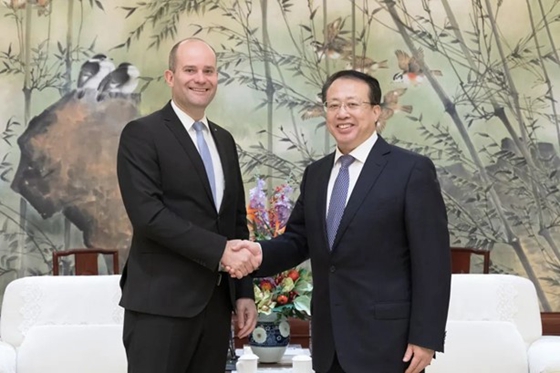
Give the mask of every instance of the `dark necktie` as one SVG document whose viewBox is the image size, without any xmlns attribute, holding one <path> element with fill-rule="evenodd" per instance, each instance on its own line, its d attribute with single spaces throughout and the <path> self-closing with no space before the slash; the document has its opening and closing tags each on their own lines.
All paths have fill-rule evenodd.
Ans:
<svg viewBox="0 0 560 373">
<path fill-rule="evenodd" d="M 347 155 L 340 156 L 341 167 L 340 168 L 334 184 L 330 199 L 326 222 L 327 224 L 327 233 L 329 248 L 332 249 L 338 228 L 345 208 L 349 185 L 349 172 L 348 167 L 354 162 L 354 157 Z"/>
<path fill-rule="evenodd" d="M 216 202 L 216 188 L 215 177 L 212 160 L 209 148 L 204 138 L 203 131 L 204 127 L 205 127 L 203 123 L 199 121 L 196 121 L 193 126 L 196 132 L 197 143 L 200 154 L 205 168 L 212 192 L 213 198 Z"/>
</svg>

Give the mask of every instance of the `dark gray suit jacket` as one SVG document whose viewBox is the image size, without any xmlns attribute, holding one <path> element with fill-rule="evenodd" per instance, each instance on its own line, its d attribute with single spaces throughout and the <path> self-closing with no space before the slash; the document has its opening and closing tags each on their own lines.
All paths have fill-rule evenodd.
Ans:
<svg viewBox="0 0 560 373">
<path fill-rule="evenodd" d="M 404 372 L 406 366 L 402 361 L 408 342 L 442 352 L 450 292 L 450 250 L 446 212 L 434 166 L 428 158 L 391 145 L 379 137 L 369 155 L 345 209 L 332 251 L 328 248 L 325 220 L 328 183 L 334 160 L 334 153 L 308 166 L 302 180 L 300 194 L 283 235 L 268 242 L 261 242 L 263 249 L 263 261 L 258 276 L 269 275 L 294 266 L 310 257 L 313 274 L 312 324 L 313 364 L 316 372 L 326 372 L 331 365 L 335 350 L 341 365 L 346 373 L 391 373 Z"/>
<path fill-rule="evenodd" d="M 168 102 L 164 108 L 147 116 L 128 123 L 122 131 L 118 152 L 117 169 L 119 184 L 124 204 L 133 227 L 133 235 L 129 256 L 123 271 L 121 282 L 122 292 L 121 306 L 132 311 L 175 317 L 191 317 L 200 313 L 208 302 L 216 286 L 219 274 L 218 267 L 227 239 L 248 238 L 244 191 L 235 142 L 229 132 L 209 121 L 209 126 L 220 156 L 225 180 L 225 190 L 220 210 L 216 211 L 209 183 L 202 160 L 188 133 Z M 239 298 L 254 298 L 250 277 L 235 281 L 224 275 L 224 280 L 229 281 L 232 303 Z"/>
</svg>

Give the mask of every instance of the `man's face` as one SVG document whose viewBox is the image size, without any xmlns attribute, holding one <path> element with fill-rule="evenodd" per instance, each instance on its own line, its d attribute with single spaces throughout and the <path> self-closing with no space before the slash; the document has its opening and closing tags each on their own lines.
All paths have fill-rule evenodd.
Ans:
<svg viewBox="0 0 560 373">
<path fill-rule="evenodd" d="M 327 104 L 326 117 L 327 128 L 336 141 L 339 148 L 342 153 L 347 154 L 360 145 L 374 133 L 381 110 L 380 105 L 370 105 L 369 96 L 369 86 L 365 82 L 355 79 L 339 78 L 333 82 L 326 92 L 326 100 Z"/>
<path fill-rule="evenodd" d="M 202 41 L 195 40 L 191 40 L 182 43 L 178 48 L 176 58 L 175 71 L 166 70 L 165 74 L 166 82 L 172 89 L 172 96 L 175 102 L 179 107 L 196 120 L 200 119 L 199 115 L 204 113 L 204 111 L 216 94 L 218 77 L 216 66 L 216 56 L 210 47 Z"/>
</svg>

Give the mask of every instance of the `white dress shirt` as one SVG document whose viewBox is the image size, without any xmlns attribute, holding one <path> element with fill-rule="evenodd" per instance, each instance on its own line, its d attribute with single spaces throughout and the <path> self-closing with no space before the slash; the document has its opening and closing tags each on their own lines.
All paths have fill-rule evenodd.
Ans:
<svg viewBox="0 0 560 373">
<path fill-rule="evenodd" d="M 223 170 L 218 151 L 213 137 L 210 133 L 210 129 L 205 115 L 200 121 L 204 124 L 203 135 L 209 149 L 212 161 L 216 186 L 216 200 L 215 202 L 216 210 L 219 211 L 224 193 L 225 184 Z M 195 146 L 199 152 L 196 136 L 196 131 L 194 127 L 195 120 L 183 111 L 171 99 L 171 105 L 176 114 L 191 138 Z"/>
<path fill-rule="evenodd" d="M 370 137 L 351 152 L 348 154 L 354 157 L 354 162 L 349 167 L 349 182 L 348 191 L 346 199 L 346 205 L 353 191 L 353 189 L 362 170 L 365 162 L 378 137 L 377 133 L 375 131 Z M 326 212 L 328 213 L 331 196 L 335 181 L 340 169 L 341 165 L 339 161 L 340 157 L 343 155 L 337 147 L 335 153 L 334 164 L 331 173 L 328 185 L 326 208 Z"/>
</svg>

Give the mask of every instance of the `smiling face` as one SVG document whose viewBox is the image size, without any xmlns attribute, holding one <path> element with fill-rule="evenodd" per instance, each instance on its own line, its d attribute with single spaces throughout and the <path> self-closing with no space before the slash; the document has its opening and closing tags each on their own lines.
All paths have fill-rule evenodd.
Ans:
<svg viewBox="0 0 560 373">
<path fill-rule="evenodd" d="M 216 94 L 218 77 L 216 65 L 216 56 L 213 50 L 205 42 L 198 40 L 186 40 L 179 45 L 176 54 L 174 70 L 165 70 L 165 77 L 167 84 L 171 87 L 173 101 L 184 111 L 195 120 L 201 119 L 204 115 L 204 111 Z"/>
<path fill-rule="evenodd" d="M 326 102 L 330 105 L 338 103 L 340 107 L 336 110 L 327 110 L 326 117 L 327 128 L 336 141 L 338 147 L 343 154 L 349 153 L 369 138 L 374 132 L 376 128 L 376 123 L 381 113 L 381 109 L 379 105 L 370 105 L 370 94 L 369 87 L 367 83 L 358 79 L 348 78 L 338 78 L 331 84 L 326 93 Z M 363 103 L 353 108 L 348 109 L 348 103 Z"/>
</svg>

